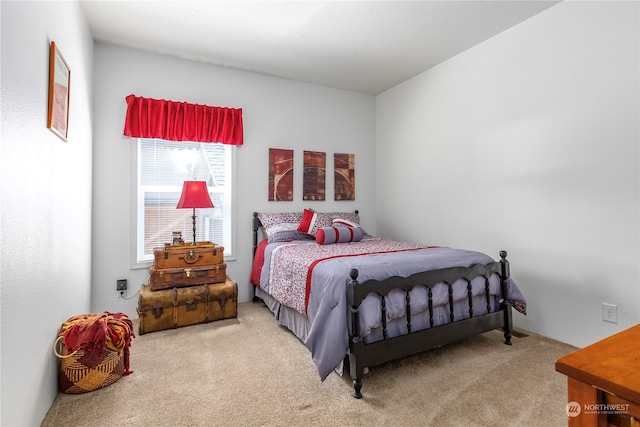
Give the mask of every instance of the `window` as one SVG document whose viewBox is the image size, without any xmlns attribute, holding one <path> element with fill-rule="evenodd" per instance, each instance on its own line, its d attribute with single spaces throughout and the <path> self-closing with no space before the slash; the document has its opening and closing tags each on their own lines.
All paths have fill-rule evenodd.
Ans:
<svg viewBox="0 0 640 427">
<path fill-rule="evenodd" d="M 214 208 L 206 209 L 196 209 L 196 240 L 213 242 L 224 247 L 225 258 L 231 258 L 233 253 L 232 217 L 233 170 L 235 147 L 227 144 L 209 143 L 177 142 L 155 139 L 137 139 L 135 160 L 136 170 L 134 187 L 132 191 L 132 206 L 135 228 L 135 265 L 141 267 L 153 261 L 153 249 L 171 241 L 172 231 L 181 231 L 185 241 L 189 242 L 193 240 L 192 209 L 176 209 L 180 197 L 184 180 L 206 181 Z"/>
</svg>

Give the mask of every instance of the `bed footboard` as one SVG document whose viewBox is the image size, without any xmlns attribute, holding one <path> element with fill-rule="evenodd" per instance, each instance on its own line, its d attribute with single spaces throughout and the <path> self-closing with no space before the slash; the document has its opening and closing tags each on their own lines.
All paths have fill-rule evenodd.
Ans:
<svg viewBox="0 0 640 427">
<path fill-rule="evenodd" d="M 394 277 L 383 280 L 368 280 L 361 283 L 357 280 L 359 272 L 355 269 L 351 271 L 347 286 L 347 297 L 351 312 L 351 326 L 348 358 L 350 374 L 353 380 L 354 398 L 361 398 L 362 379 L 366 368 L 415 354 L 495 329 L 503 329 L 505 344 L 511 345 L 512 316 L 511 305 L 507 302 L 509 270 L 506 251 L 500 251 L 501 260 L 488 264 L 479 264 L 469 267 L 456 267 L 417 273 L 406 278 Z M 372 292 L 381 297 L 382 340 L 367 344 L 361 335 L 359 307 L 362 301 Z M 406 334 L 389 338 L 387 331 L 387 311 L 384 298 L 393 289 L 400 289 L 405 293 L 406 315 Z M 419 285 L 427 287 L 428 293 L 428 328 L 417 331 L 413 331 L 410 290 Z M 449 287 L 449 318 L 447 323 L 440 325 L 435 324 L 431 289 L 438 283 L 443 283 Z M 453 307 L 453 286 L 460 278 L 466 282 L 469 314 L 468 318 L 457 319 Z M 478 277 L 484 278 L 486 307 L 474 308 L 471 281 Z M 494 273 L 499 276 L 501 297 L 498 310 L 490 310 L 491 297 L 489 293 L 489 280 Z"/>
</svg>

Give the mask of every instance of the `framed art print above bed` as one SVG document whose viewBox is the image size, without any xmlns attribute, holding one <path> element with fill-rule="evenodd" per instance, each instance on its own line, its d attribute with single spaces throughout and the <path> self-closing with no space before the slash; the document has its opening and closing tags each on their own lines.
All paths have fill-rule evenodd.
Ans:
<svg viewBox="0 0 640 427">
<path fill-rule="evenodd" d="M 355 200 L 355 154 L 335 153 L 334 156 L 334 200 L 338 201 L 347 200 L 351 201 Z"/>
<path fill-rule="evenodd" d="M 293 150 L 285 149 L 269 148 L 269 176 L 268 180 L 269 184 L 268 201 L 293 201 L 294 171 L 294 154 Z"/>
<path fill-rule="evenodd" d="M 325 201 L 326 190 L 325 186 L 326 182 L 326 152 L 308 151 L 305 150 L 303 154 L 303 200 L 308 201 Z"/>
</svg>

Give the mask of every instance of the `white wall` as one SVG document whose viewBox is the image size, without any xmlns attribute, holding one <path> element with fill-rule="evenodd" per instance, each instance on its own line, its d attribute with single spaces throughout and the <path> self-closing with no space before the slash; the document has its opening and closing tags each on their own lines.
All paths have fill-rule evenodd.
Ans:
<svg viewBox="0 0 640 427">
<path fill-rule="evenodd" d="M 56 395 L 58 361 L 51 350 L 59 328 L 69 317 L 90 311 L 90 295 L 92 142 L 91 91 L 93 41 L 76 2 L 25 2 L 1 1 L 1 170 L 0 212 L 1 354 L 1 407 L 0 426 L 39 426 Z M 49 51 L 50 41 L 55 41 L 71 70 L 71 92 L 68 142 L 64 142 L 47 129 Z"/>
<path fill-rule="evenodd" d="M 257 210 L 270 212 L 299 211 L 308 206 L 323 211 L 361 209 L 363 226 L 375 231 L 374 146 L 374 97 L 193 62 L 136 50 L 97 43 L 95 47 L 94 104 L 95 119 L 93 229 L 92 310 L 122 311 L 136 318 L 137 291 L 142 283 L 148 283 L 148 269 L 130 269 L 130 163 L 133 140 L 122 136 L 126 108 L 125 97 L 132 93 L 140 96 L 243 109 L 244 131 L 244 145 L 237 148 L 236 191 L 236 260 L 226 259 L 228 274 L 238 282 L 240 301 L 249 301 L 251 293 L 249 278 L 252 260 L 252 213 Z M 356 163 L 356 201 L 333 202 L 333 174 L 327 173 L 327 201 L 302 203 L 302 150 L 325 151 L 331 160 L 333 152 L 355 153 Z M 294 202 L 268 202 L 268 151 L 269 147 L 295 149 Z M 127 278 L 129 282 L 128 301 L 117 297 L 115 283 L 118 278 Z"/>
<path fill-rule="evenodd" d="M 249 298 L 248 278 L 251 261 L 251 214 L 254 210 L 288 211 L 310 206 L 322 210 L 361 210 L 365 228 L 373 233 L 415 241 L 477 249 L 493 254 L 505 247 L 510 253 L 513 275 L 529 299 L 529 316 L 514 316 L 518 326 L 580 346 L 640 322 L 639 231 L 639 87 L 638 2 L 564 2 L 376 98 L 99 44 L 94 47 L 76 2 L 19 2 L 1 1 L 1 119 L 0 259 L 1 425 L 38 425 L 57 394 L 57 361 L 50 350 L 59 327 L 69 316 L 89 311 L 123 311 L 135 318 L 135 302 L 116 298 L 115 279 L 125 277 L 130 281 L 129 297 L 146 278 L 146 270 L 129 270 L 130 140 L 122 137 L 126 94 L 244 108 L 245 146 L 238 148 L 237 260 L 229 262 L 229 272 L 239 283 L 242 301 Z M 356 202 L 301 202 L 301 156 L 303 150 L 356 153 Z M 69 142 L 64 143 L 46 128 L 48 49 L 51 40 L 57 42 L 71 68 L 71 112 Z M 267 154 L 270 147 L 296 150 L 295 202 L 267 202 Z M 599 307 L 603 301 L 619 304 L 619 324 L 602 323 Z M 332 177 L 329 173 L 327 187 L 331 196 Z"/>
<path fill-rule="evenodd" d="M 564 2 L 376 97 L 376 187 L 378 234 L 414 241 L 479 250 L 497 256 L 500 249 L 509 250 L 513 276 L 529 301 L 528 316 L 514 315 L 517 326 L 581 347 L 640 322 L 639 216 L 639 4 L 635 2 L 569 2 Z M 618 324 L 601 321 L 601 303 L 618 304 Z"/>
</svg>

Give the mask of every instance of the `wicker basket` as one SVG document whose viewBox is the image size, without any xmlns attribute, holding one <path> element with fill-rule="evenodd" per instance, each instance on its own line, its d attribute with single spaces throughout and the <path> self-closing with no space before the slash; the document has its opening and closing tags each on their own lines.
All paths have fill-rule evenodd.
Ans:
<svg viewBox="0 0 640 427">
<path fill-rule="evenodd" d="M 117 352 L 104 347 L 103 351 L 99 354 L 95 354 L 79 350 L 69 354 L 62 335 L 56 341 L 53 349 L 55 354 L 60 360 L 59 378 L 58 381 L 60 391 L 65 393 L 76 394 L 94 391 L 107 386 L 116 382 L 125 372 L 124 351 Z"/>
</svg>

